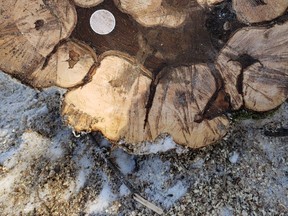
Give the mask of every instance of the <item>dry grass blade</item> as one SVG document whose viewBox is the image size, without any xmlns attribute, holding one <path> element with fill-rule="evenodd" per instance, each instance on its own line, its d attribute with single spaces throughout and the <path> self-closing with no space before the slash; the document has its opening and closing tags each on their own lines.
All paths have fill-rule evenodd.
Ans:
<svg viewBox="0 0 288 216">
<path fill-rule="evenodd" d="M 162 215 L 164 213 L 163 210 L 152 203 L 148 201 L 139 195 L 135 193 L 134 194 L 133 198 L 138 202 L 150 209 L 160 215 Z"/>
</svg>

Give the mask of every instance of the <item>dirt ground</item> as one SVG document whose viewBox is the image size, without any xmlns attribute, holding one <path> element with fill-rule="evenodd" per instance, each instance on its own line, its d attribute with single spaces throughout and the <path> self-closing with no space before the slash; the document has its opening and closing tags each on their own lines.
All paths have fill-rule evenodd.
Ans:
<svg viewBox="0 0 288 216">
<path fill-rule="evenodd" d="M 197 150 L 190 150 L 177 147 L 169 137 L 165 137 L 156 141 L 150 148 L 151 155 L 133 155 L 113 146 L 112 150 L 109 142 L 98 135 L 97 138 L 98 146 L 86 134 L 74 136 L 71 129 L 64 125 L 59 113 L 61 100 L 64 90 L 57 88 L 50 88 L 40 92 L 24 85 L 0 72 L 0 209 L 1 215 L 138 215 L 158 215 L 133 199 L 133 195 L 103 158 L 107 158 L 114 163 L 139 194 L 163 210 L 165 215 L 219 215 L 223 216 L 242 215 L 288 215 L 288 102 L 284 103 L 280 108 L 273 112 L 267 114 L 257 115 L 245 112 L 230 115 L 232 125 L 228 134 L 221 143 Z M 165 152 L 154 153 L 160 149 L 172 149 Z"/>
</svg>

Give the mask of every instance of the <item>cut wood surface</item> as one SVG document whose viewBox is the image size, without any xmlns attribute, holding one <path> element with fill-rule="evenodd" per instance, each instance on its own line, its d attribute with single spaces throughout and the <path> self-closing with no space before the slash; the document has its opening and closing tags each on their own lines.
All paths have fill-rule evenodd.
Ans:
<svg viewBox="0 0 288 216">
<path fill-rule="evenodd" d="M 208 145 L 217 141 L 226 134 L 229 123 L 226 117 L 223 116 L 217 117 L 212 120 L 205 120 L 198 122 L 198 118 L 202 115 L 209 101 L 217 90 L 216 85 L 216 81 L 209 68 L 207 65 L 193 65 L 185 67 L 179 67 L 166 72 L 163 78 L 161 78 L 157 86 L 155 95 L 149 115 L 147 127 L 148 127 L 152 137 L 154 139 L 161 134 L 166 133 L 171 135 L 175 142 L 192 148 L 196 148 Z"/>
<path fill-rule="evenodd" d="M 229 121 L 223 116 L 215 118 L 212 120 L 204 120 L 200 122 L 195 122 L 202 114 L 208 102 L 212 97 L 216 90 L 216 82 L 208 67 L 204 65 L 193 65 L 189 67 L 181 67 L 168 72 L 163 71 L 164 74 L 156 88 L 154 99 L 149 107 L 148 102 L 150 91 L 151 79 L 143 76 L 144 68 L 141 72 L 141 67 L 134 65 L 124 57 L 112 55 L 105 56 L 96 70 L 91 82 L 77 89 L 71 91 L 65 96 L 64 103 L 63 114 L 66 118 L 69 124 L 78 131 L 100 131 L 108 138 L 114 141 L 120 141 L 121 138 L 128 143 L 134 144 L 144 141 L 152 141 L 164 134 L 170 134 L 178 144 L 185 145 L 194 148 L 205 146 L 217 141 L 226 134 L 227 128 Z"/>
<path fill-rule="evenodd" d="M 197 0 L 198 4 L 200 4 L 200 5 L 205 7 L 206 6 L 212 6 L 220 3 L 226 0 Z"/>
<path fill-rule="evenodd" d="M 180 10 L 176 7 L 170 6 L 172 5 L 167 4 L 165 0 L 145 0 L 147 1 L 139 0 L 114 0 L 115 4 L 119 7 L 119 9 L 126 13 L 130 14 L 135 20 L 144 26 L 148 27 L 157 26 L 163 26 L 171 28 L 176 28 L 183 24 L 187 16 L 185 12 Z"/>
<path fill-rule="evenodd" d="M 76 5 L 81 7 L 90 8 L 88 7 L 93 7 L 103 2 L 105 0 L 73 0 Z"/>
<path fill-rule="evenodd" d="M 230 94 L 232 104 L 234 109 L 238 109 L 243 103 L 241 95 L 243 95 L 245 107 L 255 111 L 268 111 L 278 106 L 287 99 L 288 89 L 288 36 L 288 21 L 286 23 L 269 28 L 258 27 L 249 27 L 242 29 L 235 34 L 220 53 L 217 62 L 225 82 L 226 90 Z"/>
<path fill-rule="evenodd" d="M 92 78 L 91 82 L 67 93 L 64 100 L 63 114 L 66 118 L 68 123 L 77 131 L 101 131 L 110 140 L 117 141 L 122 138 L 131 143 L 140 142 L 145 139 L 144 124 L 146 113 L 146 103 L 148 99 L 151 79 L 147 70 L 136 62 L 132 57 L 118 52 L 105 53 L 101 58 L 104 59 L 100 62 L 100 66 L 96 69 Z"/>
<path fill-rule="evenodd" d="M 74 7 L 68 0 L 58 1 L 43 1 L 39 0 L 23 1 L 18 1 L 14 0 L 10 1 L 1 0 L 0 3 L 1 7 L 0 20 L 0 69 L 6 72 L 22 79 L 23 82 L 40 64 L 44 62 L 46 56 L 50 54 L 59 41 L 69 36 L 76 24 L 76 12 Z"/>
<path fill-rule="evenodd" d="M 54 0 L 8 1 L 0 0 L 0 69 L 33 87 L 42 88 L 53 86 L 67 88 L 62 107 L 62 114 L 66 122 L 76 131 L 99 131 L 112 141 L 124 141 L 133 148 L 146 141 L 151 141 L 170 134 L 176 143 L 193 148 L 197 148 L 217 142 L 226 134 L 229 122 L 225 114 L 243 108 L 261 112 L 276 108 L 288 98 L 288 31 L 287 10 L 288 0 L 277 1 L 263 0 L 226 1 L 222 0 L 96 0 Z M 105 35 L 95 33 L 90 26 L 90 17 L 95 11 L 104 9 L 115 18 L 115 27 Z M 249 27 L 244 25 L 252 23 Z"/>
<path fill-rule="evenodd" d="M 187 14 L 187 18 L 181 27 L 176 28 L 172 28 L 157 26 L 148 28 L 138 23 L 129 15 L 120 11 L 112 1 L 106 1 L 92 8 L 77 8 L 78 18 L 78 22 L 75 29 L 72 34 L 72 37 L 85 42 L 90 45 L 100 54 L 110 50 L 117 50 L 128 54 L 136 58 L 142 64 L 152 72 L 158 72 L 164 67 L 170 65 L 178 65 L 212 61 L 216 55 L 210 39 L 209 33 L 205 26 L 205 21 L 206 13 L 204 9 L 199 6 L 196 2 L 190 1 L 184 1 L 176 0 L 174 4 Z M 109 35 L 100 35 L 93 32 L 89 25 L 90 16 L 97 10 L 103 9 L 108 10 L 114 15 L 116 22 L 115 28 Z"/>
<path fill-rule="evenodd" d="M 237 17 L 241 22 L 248 23 L 254 23 L 268 21 L 272 20 L 284 14 L 288 7 L 288 0 L 233 0 L 233 9 L 236 11 Z"/>
<path fill-rule="evenodd" d="M 31 75 L 31 79 L 30 84 L 36 87 L 40 88 L 49 87 L 55 85 L 61 87 L 67 88 L 75 86 L 80 85 L 92 66 L 97 60 L 96 55 L 92 49 L 87 45 L 78 41 L 68 41 L 58 47 L 55 53 L 49 58 L 48 62 L 44 65 L 40 65 Z"/>
</svg>

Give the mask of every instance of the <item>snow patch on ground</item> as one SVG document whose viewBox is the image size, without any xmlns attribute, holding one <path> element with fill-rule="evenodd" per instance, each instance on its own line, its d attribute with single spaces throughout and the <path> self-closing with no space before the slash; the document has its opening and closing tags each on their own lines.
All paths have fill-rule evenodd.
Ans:
<svg viewBox="0 0 288 216">
<path fill-rule="evenodd" d="M 111 157 L 115 159 L 116 163 L 118 166 L 121 172 L 125 175 L 126 175 L 133 172 L 132 171 L 135 169 L 135 163 L 134 156 L 126 153 L 126 152 L 121 149 L 117 149 L 113 151 Z"/>
<path fill-rule="evenodd" d="M 13 148 L 11 148 L 7 151 L 0 154 L 0 165 L 4 166 L 4 162 L 8 161 L 8 159 L 13 157 L 13 155 L 17 153 L 17 149 L 12 147 Z"/>
<path fill-rule="evenodd" d="M 119 194 L 122 198 L 123 195 L 124 197 L 130 194 L 131 193 L 129 189 L 127 188 L 125 184 L 122 184 L 119 189 Z"/>
<path fill-rule="evenodd" d="M 79 192 L 80 189 L 83 188 L 83 187 L 87 180 L 92 170 L 93 163 L 92 162 L 88 155 L 83 155 L 83 157 L 79 160 L 78 164 L 79 168 L 78 174 L 76 178 L 76 193 Z"/>
<path fill-rule="evenodd" d="M 15 138 L 18 134 L 22 134 L 26 128 L 26 124 L 27 120 L 31 115 L 35 115 L 37 109 L 34 108 L 37 103 L 37 97 L 36 99 L 37 92 L 23 85 L 19 85 L 16 80 L 11 78 L 0 71 L 0 99 L 1 103 L 0 110 L 0 151 L 7 151 L 11 146 L 11 142 L 15 142 Z M 14 143 L 15 146 L 19 143 Z"/>
<path fill-rule="evenodd" d="M 146 160 L 140 165 L 141 169 L 138 171 L 137 176 L 140 182 L 144 182 L 148 185 L 145 190 L 145 193 L 150 197 L 151 201 L 153 201 L 160 204 L 166 208 L 169 208 L 187 192 L 188 186 L 185 181 L 179 181 L 171 183 L 171 180 L 169 176 L 169 172 L 171 164 L 167 161 L 163 162 L 161 159 L 156 157 L 156 158 Z"/>
<path fill-rule="evenodd" d="M 126 144 L 126 143 L 121 141 L 121 142 L 117 143 L 121 146 L 122 144 L 123 148 L 125 148 L 127 149 L 128 152 L 132 152 L 134 154 L 140 155 L 151 154 L 155 154 L 163 152 L 168 152 L 166 151 L 174 150 L 178 153 L 180 154 L 185 152 L 188 150 L 187 149 L 181 146 L 176 144 L 171 137 L 172 136 L 167 135 L 163 135 L 159 137 L 153 142 L 150 142 L 148 141 L 140 143 L 137 144 L 137 148 L 133 149 L 131 149 L 128 147 L 126 148 Z"/>
<path fill-rule="evenodd" d="M 233 216 L 234 215 L 233 212 L 233 208 L 232 210 L 231 206 L 224 206 L 224 208 L 223 206 L 221 210 L 220 208 L 219 216 Z"/>
<path fill-rule="evenodd" d="M 70 129 L 63 125 L 59 113 L 60 106 L 59 101 L 63 90 L 56 88 L 50 88 L 40 92 L 25 86 L 4 74 L 0 73 L 0 212 L 4 215 L 10 215 L 31 214 L 36 209 L 38 215 L 49 215 L 49 211 L 55 214 L 80 215 L 84 212 L 99 215 L 110 215 L 111 206 L 118 206 L 117 201 L 125 202 L 119 212 L 113 210 L 111 215 L 118 213 L 124 215 L 140 215 L 148 215 L 152 212 L 134 201 L 129 189 L 118 181 L 114 174 L 105 164 L 97 152 L 99 148 L 78 138 L 73 137 Z M 232 143 L 195 151 L 188 151 L 182 156 L 176 156 L 175 152 L 164 154 L 156 154 L 169 149 L 174 149 L 178 152 L 184 152 L 184 148 L 176 146 L 172 139 L 168 136 L 143 146 L 144 151 L 134 153 L 143 154 L 151 153 L 155 155 L 133 156 L 119 149 L 114 151 L 112 158 L 122 172 L 132 183 L 143 197 L 175 215 L 181 210 L 177 209 L 185 200 L 188 211 L 212 214 L 213 211 L 225 216 L 233 215 L 245 208 L 253 208 L 253 202 L 257 203 L 256 214 L 267 211 L 267 215 L 278 215 L 282 212 L 288 211 L 287 187 L 288 183 L 287 148 L 287 137 L 266 137 L 262 131 L 268 127 L 288 127 L 288 103 L 284 103 L 273 117 L 258 121 L 252 120 L 243 121 L 237 128 L 240 137 L 233 138 Z M 101 147 L 110 148 L 110 143 L 104 139 L 100 139 Z M 204 194 L 212 197 L 210 202 L 202 202 Z M 241 200 L 232 198 L 242 196 Z M 173 207 L 176 213 L 170 212 Z"/>
<path fill-rule="evenodd" d="M 176 149 L 177 147 L 176 143 L 173 140 L 170 136 L 168 136 L 163 139 L 159 139 L 155 142 L 147 142 L 146 145 L 143 149 L 144 152 L 154 153 L 155 154 L 161 152 L 165 152 L 172 149 Z"/>
<path fill-rule="evenodd" d="M 86 212 L 89 214 L 96 214 L 105 213 L 105 211 L 113 201 L 115 201 L 117 197 L 111 190 L 111 186 L 109 184 L 107 180 L 105 180 L 102 187 L 101 191 L 99 195 L 95 200 L 91 201 L 88 202 L 86 206 Z"/>
<path fill-rule="evenodd" d="M 164 194 L 162 193 L 156 200 L 161 202 L 163 206 L 164 206 L 167 208 L 171 207 L 173 204 L 183 196 L 186 194 L 188 188 L 183 181 L 177 181 L 177 183 L 167 190 Z"/>
<path fill-rule="evenodd" d="M 239 154 L 238 153 L 234 151 L 229 158 L 229 160 L 232 164 L 236 164 L 239 158 Z"/>
<path fill-rule="evenodd" d="M 9 174 L 0 179 L 0 203 L 8 202 L 12 202 L 10 194 L 17 188 L 23 174 L 32 165 L 34 161 L 36 161 L 43 155 L 44 155 L 50 142 L 37 133 L 35 132 L 25 132 L 22 136 L 22 141 L 19 147 L 13 150 L 13 154 L 11 154 L 11 157 L 3 159 L 3 166 L 9 170 Z M 11 207 L 11 213 L 15 211 L 12 210 L 13 206 L 9 206 Z"/>
</svg>

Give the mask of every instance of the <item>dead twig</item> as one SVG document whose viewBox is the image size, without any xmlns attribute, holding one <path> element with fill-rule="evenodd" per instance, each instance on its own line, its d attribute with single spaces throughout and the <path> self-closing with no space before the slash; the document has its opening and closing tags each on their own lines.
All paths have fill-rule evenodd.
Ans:
<svg viewBox="0 0 288 216">
<path fill-rule="evenodd" d="M 89 138 L 93 141 L 94 144 L 95 142 L 100 149 L 100 156 L 105 162 L 109 168 L 110 168 L 120 181 L 123 184 L 130 190 L 133 195 L 133 199 L 151 210 L 160 215 L 161 215 L 165 212 L 161 208 L 150 202 L 141 196 L 139 194 L 135 188 L 131 183 L 123 174 L 113 162 L 108 158 L 107 157 L 103 150 L 103 148 L 100 148 L 100 146 L 98 142 L 91 132 L 89 135 L 88 133 Z"/>
</svg>

